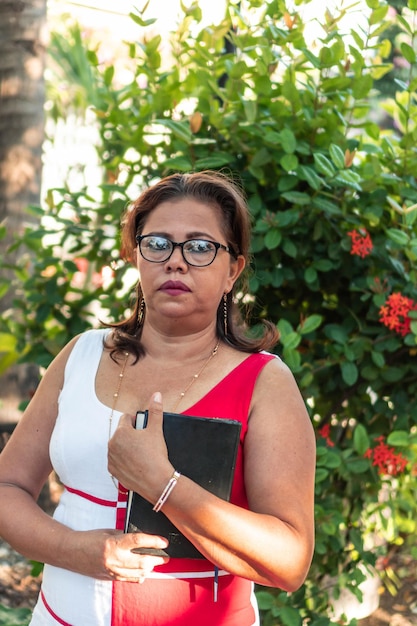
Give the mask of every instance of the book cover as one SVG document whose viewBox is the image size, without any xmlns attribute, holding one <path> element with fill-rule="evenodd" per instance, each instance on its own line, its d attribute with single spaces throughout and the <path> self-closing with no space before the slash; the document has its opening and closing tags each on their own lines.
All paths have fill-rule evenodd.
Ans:
<svg viewBox="0 0 417 626">
<path fill-rule="evenodd" d="M 225 500 L 229 500 L 232 486 L 239 442 L 241 423 L 235 420 L 192 416 L 165 412 L 163 418 L 163 430 L 170 460 L 175 469 L 215 495 Z M 195 547 L 174 525 L 162 512 L 153 512 L 153 505 L 135 492 L 130 492 L 128 499 L 125 532 L 143 532 L 149 534 L 157 534 L 168 538 L 170 544 L 163 553 L 175 558 L 204 558 Z M 137 413 L 136 429 L 145 428 L 147 424 L 147 411 Z M 155 550 L 145 550 L 145 552 L 155 554 Z M 144 553 L 144 549 L 136 551 Z"/>
</svg>

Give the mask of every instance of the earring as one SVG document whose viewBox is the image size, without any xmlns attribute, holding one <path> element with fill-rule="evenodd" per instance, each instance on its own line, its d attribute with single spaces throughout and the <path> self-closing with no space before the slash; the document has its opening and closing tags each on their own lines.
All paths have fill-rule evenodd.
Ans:
<svg viewBox="0 0 417 626">
<path fill-rule="evenodd" d="M 137 316 L 137 320 L 138 326 L 141 326 L 143 323 L 144 316 L 145 310 L 145 301 L 143 297 L 142 298 L 139 307 Z"/>
<path fill-rule="evenodd" d="M 225 336 L 227 336 L 228 332 L 228 316 L 227 297 L 227 293 L 224 293 L 223 298 L 223 312 L 224 332 Z"/>
</svg>

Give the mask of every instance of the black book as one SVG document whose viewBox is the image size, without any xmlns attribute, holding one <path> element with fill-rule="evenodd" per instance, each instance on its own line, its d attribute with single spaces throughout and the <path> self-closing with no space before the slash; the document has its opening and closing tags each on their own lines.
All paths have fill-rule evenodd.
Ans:
<svg viewBox="0 0 417 626">
<path fill-rule="evenodd" d="M 239 442 L 241 422 L 222 418 L 206 418 L 165 412 L 163 418 L 163 431 L 168 450 L 168 456 L 174 468 L 213 494 L 227 501 L 230 499 Z M 197 549 L 172 523 L 162 512 L 155 512 L 151 503 L 135 492 L 129 492 L 126 517 L 125 532 L 140 532 L 165 536 L 169 541 L 169 546 L 163 551 L 140 549 L 134 550 L 141 553 L 162 554 L 177 558 L 204 558 Z M 136 413 L 136 428 L 146 428 L 148 416 L 147 411 Z"/>
</svg>

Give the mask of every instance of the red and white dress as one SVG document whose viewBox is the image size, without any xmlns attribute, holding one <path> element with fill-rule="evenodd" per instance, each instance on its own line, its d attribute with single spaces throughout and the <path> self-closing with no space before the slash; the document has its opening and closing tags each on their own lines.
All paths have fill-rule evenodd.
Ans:
<svg viewBox="0 0 417 626">
<path fill-rule="evenodd" d="M 95 579 L 45 564 L 41 591 L 30 624 L 35 626 L 195 626 L 257 626 L 259 621 L 252 582 L 219 570 L 217 603 L 213 600 L 214 578 L 214 565 L 205 559 L 171 559 L 168 564 L 158 567 L 148 576 L 143 584 L 105 581 Z M 95 330 L 84 333 L 78 340 L 67 362 L 64 385 L 59 398 L 59 412 L 50 445 L 50 454 L 53 466 L 65 487 L 54 516 L 58 521 L 75 530 L 88 530 L 104 528 L 123 528 L 126 508 L 126 494 L 118 492 L 107 469 L 108 432 L 110 409 L 99 401 L 95 392 L 95 379 L 103 349 L 103 340 L 109 330 Z M 247 431 L 248 411 L 254 386 L 259 372 L 275 356 L 267 353 L 251 354 L 205 396 L 184 413 L 206 417 L 221 417 L 239 420 L 242 424 L 241 437 L 231 501 L 244 508 L 248 507 L 244 485 L 242 444 Z M 117 426 L 121 413 L 116 411 L 113 420 L 113 430 Z"/>
</svg>

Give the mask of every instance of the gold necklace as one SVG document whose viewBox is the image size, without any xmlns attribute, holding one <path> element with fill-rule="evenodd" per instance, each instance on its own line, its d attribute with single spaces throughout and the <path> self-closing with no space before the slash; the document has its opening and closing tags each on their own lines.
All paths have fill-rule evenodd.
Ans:
<svg viewBox="0 0 417 626">
<path fill-rule="evenodd" d="M 190 382 L 183 392 L 181 392 L 179 398 L 171 411 L 175 413 L 179 405 L 188 391 L 194 383 L 200 376 L 204 371 L 210 362 L 216 355 L 218 351 L 220 340 L 218 340 L 214 348 L 207 359 L 202 366 L 198 373 L 194 374 Z"/>
<path fill-rule="evenodd" d="M 125 358 L 119 375 L 117 387 L 115 392 L 113 395 L 113 400 L 111 410 L 109 417 L 109 426 L 108 439 L 110 440 L 112 433 L 112 428 L 113 418 L 117 403 L 121 387 L 122 382 L 129 356 L 129 352 L 125 352 Z M 111 473 L 110 475 L 113 483 L 118 490 L 119 488 L 118 483 L 115 478 Z"/>
</svg>

